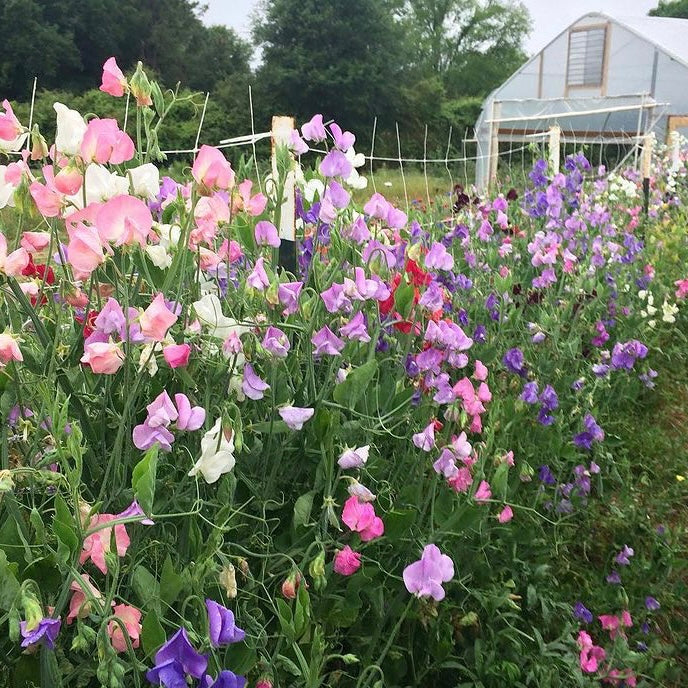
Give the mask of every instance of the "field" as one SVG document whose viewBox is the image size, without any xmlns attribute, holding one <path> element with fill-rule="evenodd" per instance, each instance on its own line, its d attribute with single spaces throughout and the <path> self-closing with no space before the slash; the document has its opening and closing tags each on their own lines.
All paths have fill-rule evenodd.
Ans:
<svg viewBox="0 0 688 688">
<path fill-rule="evenodd" d="M 688 680 L 688 466 L 688 273 L 688 147 L 676 164 L 660 146 L 655 150 L 647 212 L 637 171 L 599 172 L 580 151 L 566 157 L 558 173 L 542 158 L 503 167 L 496 188 L 479 198 L 459 174 L 379 167 L 363 189 L 352 134 L 315 116 L 276 148 L 277 174 L 254 176 L 251 160 L 231 165 L 219 150 L 204 145 L 190 164 L 156 161 L 157 126 L 175 98 L 152 82 L 142 91 L 106 62 L 102 90 L 117 98 L 129 90 L 136 99 L 136 142 L 114 121 L 59 108 L 52 159 L 45 144 L 0 168 L 0 428 L 3 434 L 0 461 L 0 685 L 78 688 L 152 686 L 204 688 L 506 686 L 684 686 Z M 295 175 L 297 245 L 287 243 L 281 211 L 286 182 Z M 27 131 L 8 109 L 0 120 L 0 143 L 17 152 Z M 328 148 L 318 159 L 306 153 L 307 143 Z"/>
</svg>

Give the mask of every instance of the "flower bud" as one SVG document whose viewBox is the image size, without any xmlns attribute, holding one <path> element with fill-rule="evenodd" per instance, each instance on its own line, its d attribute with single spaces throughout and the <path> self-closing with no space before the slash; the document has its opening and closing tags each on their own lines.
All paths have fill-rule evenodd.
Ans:
<svg viewBox="0 0 688 688">
<path fill-rule="evenodd" d="M 131 79 L 130 84 L 131 93 L 136 99 L 138 106 L 148 106 L 152 105 L 151 93 L 152 89 L 149 79 L 143 70 L 142 62 L 139 61 L 135 72 Z"/>
<path fill-rule="evenodd" d="M 31 160 L 35 161 L 47 157 L 49 151 L 47 143 L 45 139 L 40 132 L 37 124 L 33 126 L 31 133 L 31 142 L 32 146 L 31 151 Z"/>
<path fill-rule="evenodd" d="M 261 676 L 255 684 L 255 688 L 273 688 L 272 677 L 268 676 Z"/>
<path fill-rule="evenodd" d="M 317 556 L 309 563 L 309 573 L 313 580 L 314 587 L 317 591 L 323 589 L 327 583 L 327 579 L 325 575 L 325 553 L 321 550 Z"/>
<path fill-rule="evenodd" d="M 228 597 L 231 599 L 235 598 L 237 594 L 236 571 L 234 566 L 230 563 L 223 567 L 220 573 L 219 578 L 220 585 L 224 587 Z"/>
<path fill-rule="evenodd" d="M 295 599 L 301 582 L 301 574 L 297 571 L 295 571 L 284 581 L 281 587 L 281 591 L 283 596 L 288 599 Z"/>
<path fill-rule="evenodd" d="M 26 630 L 30 631 L 36 628 L 44 617 L 43 611 L 41 605 L 33 593 L 24 590 L 21 594 L 21 604 L 24 610 L 24 615 L 26 623 Z"/>
</svg>

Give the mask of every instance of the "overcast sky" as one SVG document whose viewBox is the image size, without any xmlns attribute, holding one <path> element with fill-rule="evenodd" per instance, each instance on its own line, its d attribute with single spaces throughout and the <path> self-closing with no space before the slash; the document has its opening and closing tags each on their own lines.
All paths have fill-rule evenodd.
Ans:
<svg viewBox="0 0 688 688">
<path fill-rule="evenodd" d="M 587 12 L 600 11 L 621 17 L 626 16 L 645 16 L 650 8 L 657 7 L 658 0 L 524 0 L 524 4 L 529 8 L 533 22 L 533 31 L 525 43 L 529 53 L 535 53 L 576 19 Z M 205 0 L 210 7 L 203 20 L 208 24 L 225 24 L 234 28 L 243 36 L 248 37 L 251 21 L 251 14 L 259 4 L 259 0 Z M 341 0 L 342 6 L 346 6 L 348 0 Z"/>
</svg>

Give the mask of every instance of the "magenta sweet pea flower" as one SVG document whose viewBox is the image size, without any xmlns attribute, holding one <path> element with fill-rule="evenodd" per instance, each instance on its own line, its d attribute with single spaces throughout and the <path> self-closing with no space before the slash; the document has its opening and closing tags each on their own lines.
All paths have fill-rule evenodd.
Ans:
<svg viewBox="0 0 688 688">
<path fill-rule="evenodd" d="M 492 495 L 489 483 L 483 479 L 480 483 L 478 488 L 475 493 L 474 498 L 477 502 L 485 502 L 489 500 L 492 496 Z"/>
<path fill-rule="evenodd" d="M 270 385 L 263 381 L 255 372 L 253 368 L 250 364 L 246 363 L 244 367 L 242 386 L 242 390 L 245 396 L 253 400 L 258 400 L 262 399 L 266 390 L 270 389 Z"/>
<path fill-rule="evenodd" d="M 210 599 L 206 599 L 205 602 L 208 614 L 209 630 L 209 635 L 212 646 L 216 648 L 234 643 L 243 641 L 245 637 L 245 631 L 236 626 L 233 612 L 225 607 Z"/>
<path fill-rule="evenodd" d="M 278 358 L 283 358 L 287 357 L 290 347 L 290 343 L 288 337 L 283 331 L 276 327 L 271 326 L 267 328 L 262 344 L 263 348 Z"/>
<path fill-rule="evenodd" d="M 312 336 L 311 341 L 315 348 L 313 352 L 313 356 L 332 355 L 330 356 L 338 355 L 345 346 L 345 342 L 338 337 L 325 325 Z"/>
<path fill-rule="evenodd" d="M 277 409 L 282 419 L 291 430 L 302 430 L 303 426 L 314 414 L 314 408 L 303 408 L 291 406 L 287 406 Z"/>
<path fill-rule="evenodd" d="M 334 558 L 333 565 L 334 571 L 340 575 L 349 576 L 356 572 L 361 567 L 361 554 L 352 550 L 350 546 L 346 545 L 342 550 L 337 551 Z"/>
<path fill-rule="evenodd" d="M 254 229 L 255 242 L 260 246 L 269 246 L 277 249 L 281 244 L 277 229 L 273 223 L 264 220 L 257 223 Z"/>
<path fill-rule="evenodd" d="M 358 532 L 362 541 L 367 542 L 383 535 L 384 531 L 384 524 L 381 518 L 375 515 L 375 511 L 373 505 L 369 503 L 361 503 L 356 496 L 352 496 L 345 503 L 342 514 L 342 520 L 353 532 Z"/>
<path fill-rule="evenodd" d="M 446 596 L 442 584 L 451 580 L 454 575 L 454 567 L 451 558 L 443 554 L 435 544 L 429 544 L 424 548 L 421 559 L 407 566 L 403 572 L 403 580 L 408 592 L 422 598 L 432 597 L 435 601 L 440 601 Z"/>
</svg>

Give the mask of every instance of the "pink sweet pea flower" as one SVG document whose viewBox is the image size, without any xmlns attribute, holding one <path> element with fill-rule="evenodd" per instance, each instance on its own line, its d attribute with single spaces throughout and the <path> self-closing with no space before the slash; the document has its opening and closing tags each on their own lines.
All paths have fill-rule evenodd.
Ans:
<svg viewBox="0 0 688 688">
<path fill-rule="evenodd" d="M 169 309 L 166 304 L 162 293 L 158 293 L 153 301 L 140 317 L 139 322 L 143 335 L 155 341 L 160 341 L 164 340 L 168 330 L 177 320 L 178 316 Z"/>
<path fill-rule="evenodd" d="M 254 229 L 255 242 L 260 246 L 269 246 L 277 249 L 281 243 L 277 229 L 273 223 L 264 220 L 257 223 Z"/>
<path fill-rule="evenodd" d="M 492 495 L 489 483 L 486 480 L 481 481 L 477 490 L 474 496 L 475 501 L 480 502 L 485 502 L 490 499 Z"/>
<path fill-rule="evenodd" d="M 20 245 L 29 253 L 39 252 L 49 246 L 51 233 L 45 232 L 38 232 L 24 231 L 20 243 Z"/>
<path fill-rule="evenodd" d="M 125 555 L 130 543 L 129 537 L 124 524 L 118 524 L 113 527 L 105 527 L 87 536 L 84 541 L 79 561 L 82 565 L 90 559 L 93 563 L 103 574 L 107 574 L 108 570 L 104 554 L 109 551 L 113 529 L 115 538 L 117 555 L 121 557 Z M 117 519 L 119 515 L 109 514 L 99 514 L 90 518 L 86 528 L 91 529 Z"/>
<path fill-rule="evenodd" d="M 580 630 L 577 640 L 580 650 L 580 656 L 579 660 L 582 671 L 589 673 L 595 673 L 599 667 L 599 663 L 605 659 L 606 654 L 603 648 L 594 645 L 591 637 L 586 631 Z"/>
<path fill-rule="evenodd" d="M 23 357 L 16 340 L 12 334 L 8 332 L 0 333 L 0 364 L 5 365 L 12 361 L 23 361 Z"/>
<path fill-rule="evenodd" d="M 467 493 L 473 481 L 473 478 L 469 468 L 464 466 L 464 467 L 459 468 L 457 474 L 447 480 L 448 483 L 456 493 Z"/>
<path fill-rule="evenodd" d="M 79 223 L 75 228 L 68 227 L 67 232 L 70 240 L 67 249 L 67 262 L 72 266 L 76 279 L 86 279 L 101 264 L 105 262 L 101 240 L 96 229 Z"/>
<path fill-rule="evenodd" d="M 0 139 L 7 141 L 14 141 L 24 130 L 19 121 L 14 114 L 13 110 L 8 100 L 3 100 L 2 105 L 5 111 L 5 114 L 0 113 Z"/>
<path fill-rule="evenodd" d="M 497 516 L 499 523 L 504 524 L 512 520 L 514 514 L 512 508 L 507 504 L 500 512 Z"/>
<path fill-rule="evenodd" d="M 29 263 L 29 256 L 27 252 L 24 248 L 20 248 L 8 254 L 7 251 L 7 242 L 5 236 L 0 231 L 0 272 L 8 276 L 19 276 Z"/>
<path fill-rule="evenodd" d="M 63 200 L 62 195 L 55 189 L 34 180 L 29 187 L 29 191 L 33 199 L 40 214 L 46 217 L 57 217 L 61 212 Z"/>
<path fill-rule="evenodd" d="M 608 630 L 610 633 L 610 638 L 613 639 L 619 634 L 620 623 L 620 619 L 615 615 L 600 615 L 598 618 L 604 630 Z"/>
<path fill-rule="evenodd" d="M 375 515 L 374 507 L 369 503 L 360 503 L 357 497 L 352 496 L 345 503 L 342 514 L 342 520 L 352 531 L 358 532 L 362 541 L 366 542 L 381 536 L 384 532 L 384 524 L 381 518 Z"/>
<path fill-rule="evenodd" d="M 129 605 L 121 604 L 113 606 L 113 615 L 119 618 L 123 622 L 131 642 L 133 648 L 139 647 L 139 638 L 142 627 L 140 622 L 141 618 L 141 612 L 136 608 Z M 127 651 L 128 647 L 121 627 L 116 621 L 112 620 L 108 623 L 107 631 L 114 649 L 119 653 Z"/>
<path fill-rule="evenodd" d="M 102 241 L 110 242 L 117 246 L 138 243 L 141 247 L 145 247 L 146 241 L 151 231 L 153 220 L 151 212 L 146 204 L 140 199 L 127 195 L 120 195 L 112 198 L 103 204 L 97 212 L 95 220 L 95 224 Z"/>
<path fill-rule="evenodd" d="M 677 288 L 675 295 L 677 299 L 681 300 L 685 299 L 688 295 L 688 278 L 684 279 L 678 280 L 674 283 Z"/>
<path fill-rule="evenodd" d="M 127 87 L 127 80 L 117 64 L 114 56 L 107 59 L 103 66 L 102 82 L 99 90 L 115 97 L 119 97 L 123 96 Z"/>
<path fill-rule="evenodd" d="M 213 147 L 204 144 L 199 151 L 192 167 L 192 175 L 195 181 L 206 191 L 221 189 L 225 190 L 233 187 L 234 183 L 234 173 L 230 164 L 219 150 Z"/>
<path fill-rule="evenodd" d="M 70 588 L 73 592 L 70 602 L 69 610 L 65 620 L 68 625 L 72 623 L 74 619 L 87 617 L 90 612 L 90 604 L 81 584 L 76 581 L 72 581 Z M 94 598 L 101 599 L 101 593 L 92 583 L 89 575 L 82 573 L 80 575 L 83 582 Z"/>
<path fill-rule="evenodd" d="M 163 347 L 163 356 L 165 360 L 171 368 L 185 367 L 188 365 L 191 348 L 189 344 L 183 343 L 185 344 L 174 344 Z"/>
<path fill-rule="evenodd" d="M 89 365 L 94 373 L 99 374 L 115 374 L 123 364 L 124 360 L 124 355 L 119 345 L 111 341 L 107 342 L 97 342 L 86 344 L 84 348 L 84 354 L 80 360 L 81 362 Z"/>
<path fill-rule="evenodd" d="M 135 153 L 134 143 L 127 133 L 120 130 L 115 119 L 105 119 L 95 118 L 89 121 L 81 143 L 80 152 L 82 158 L 86 163 L 95 162 L 102 165 L 106 163 L 119 164 L 132 159 Z"/>
<path fill-rule="evenodd" d="M 266 196 L 261 193 L 251 196 L 251 192 L 253 183 L 250 179 L 246 179 L 237 186 L 240 194 L 242 208 L 250 215 L 254 217 L 261 215 L 264 211 L 268 200 Z"/>
<path fill-rule="evenodd" d="M 488 368 L 479 360 L 475 360 L 475 366 L 474 379 L 482 382 L 486 380 L 488 376 Z"/>
<path fill-rule="evenodd" d="M 199 406 L 192 407 L 188 397 L 182 393 L 177 393 L 175 396 L 175 404 L 178 412 L 178 416 L 176 425 L 178 430 L 187 431 L 195 431 L 202 427 L 205 421 L 206 416 L 206 412 L 204 408 Z"/>
<path fill-rule="evenodd" d="M 422 598 L 432 597 L 435 601 L 441 601 L 445 596 L 445 592 L 441 584 L 450 581 L 454 575 L 454 567 L 451 558 L 443 554 L 435 544 L 429 544 L 424 548 L 421 559 L 407 566 L 403 572 L 404 583 L 408 592 Z"/>
<path fill-rule="evenodd" d="M 342 550 L 338 550 L 334 557 L 333 566 L 334 571 L 340 575 L 349 576 L 355 573 L 361 567 L 361 554 L 352 550 L 350 546 L 346 545 Z"/>
</svg>

